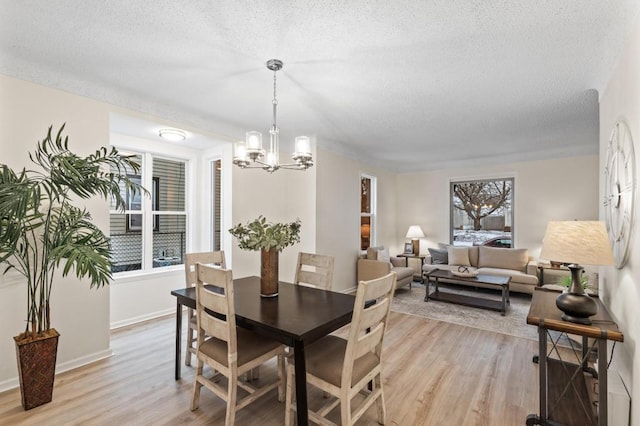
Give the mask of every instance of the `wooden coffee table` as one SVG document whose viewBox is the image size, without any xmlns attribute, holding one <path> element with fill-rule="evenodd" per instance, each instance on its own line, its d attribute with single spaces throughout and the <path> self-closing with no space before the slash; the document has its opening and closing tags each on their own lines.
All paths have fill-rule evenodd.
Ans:
<svg viewBox="0 0 640 426">
<path fill-rule="evenodd" d="M 512 277 L 484 274 L 479 274 L 474 277 L 463 277 L 457 276 L 446 270 L 435 269 L 427 274 L 427 279 L 425 301 L 434 300 L 460 304 L 475 307 L 499 311 L 503 317 L 506 313 L 507 305 L 510 304 L 509 295 L 509 284 Z M 457 294 L 440 290 L 439 287 L 439 279 L 447 279 L 461 282 L 482 284 L 485 287 L 494 287 L 501 291 L 502 296 L 501 301 L 487 299 L 480 297 Z M 433 278 L 435 287 L 434 291 L 430 293 L 430 283 Z"/>
</svg>

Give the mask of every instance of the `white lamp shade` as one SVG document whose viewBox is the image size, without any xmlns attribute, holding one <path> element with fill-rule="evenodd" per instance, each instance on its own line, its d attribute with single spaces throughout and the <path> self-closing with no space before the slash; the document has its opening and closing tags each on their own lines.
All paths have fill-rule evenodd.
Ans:
<svg viewBox="0 0 640 426">
<path fill-rule="evenodd" d="M 310 146 L 310 138 L 306 136 L 299 136 L 295 138 L 295 149 L 294 156 L 303 155 L 310 155 L 311 151 Z"/>
<path fill-rule="evenodd" d="M 598 221 L 552 221 L 548 223 L 542 246 L 541 258 L 564 263 L 570 263 L 588 265 L 614 265 L 613 253 L 604 222 Z"/>
<path fill-rule="evenodd" d="M 255 131 L 246 132 L 246 147 L 247 151 L 258 151 L 262 150 L 262 133 Z"/>
<path fill-rule="evenodd" d="M 414 239 L 425 238 L 425 235 L 423 231 L 419 225 L 411 225 L 408 230 L 406 236 L 406 238 L 410 239 Z"/>
<path fill-rule="evenodd" d="M 244 142 L 238 142 L 234 144 L 234 158 L 243 160 L 247 159 L 247 154 L 246 147 Z"/>
</svg>

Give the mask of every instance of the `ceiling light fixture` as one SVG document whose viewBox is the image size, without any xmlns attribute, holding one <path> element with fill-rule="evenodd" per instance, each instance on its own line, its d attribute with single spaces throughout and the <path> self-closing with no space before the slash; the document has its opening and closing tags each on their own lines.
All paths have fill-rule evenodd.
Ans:
<svg viewBox="0 0 640 426">
<path fill-rule="evenodd" d="M 159 129 L 159 136 L 169 141 L 178 142 L 186 139 L 186 132 L 182 131 L 183 130 L 169 128 Z"/>
<path fill-rule="evenodd" d="M 242 168 L 261 168 L 271 173 L 279 169 L 306 170 L 313 165 L 310 143 L 310 138 L 306 136 L 299 136 L 295 138 L 295 150 L 292 155 L 293 163 L 283 164 L 279 164 L 279 129 L 277 126 L 277 105 L 278 103 L 276 95 L 276 74 L 283 66 L 283 61 L 276 59 L 272 59 L 266 62 L 267 68 L 274 72 L 273 97 L 272 103 L 273 107 L 273 124 L 270 129 L 270 144 L 267 153 L 262 147 L 262 133 L 255 131 L 250 131 L 246 133 L 246 141 L 237 142 L 234 147 L 234 152 L 233 163 Z"/>
</svg>

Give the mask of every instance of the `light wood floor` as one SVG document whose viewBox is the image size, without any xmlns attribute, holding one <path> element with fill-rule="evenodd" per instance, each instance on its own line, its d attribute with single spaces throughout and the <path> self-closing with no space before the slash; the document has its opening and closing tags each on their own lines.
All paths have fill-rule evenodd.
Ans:
<svg viewBox="0 0 640 426">
<path fill-rule="evenodd" d="M 388 425 L 523 425 L 528 414 L 537 412 L 537 366 L 530 361 L 537 350 L 537 342 L 468 327 L 392 312 L 383 352 L 385 376 L 384 380 Z M 193 368 L 182 366 L 182 380 L 173 380 L 175 317 L 166 317 L 115 331 L 112 335 L 113 357 L 57 376 L 52 403 L 25 412 L 21 407 L 19 389 L 0 394 L 0 424 L 57 425 L 108 425 L 223 424 L 225 404 L 203 388 L 199 410 L 191 412 L 189 408 L 192 388 Z M 277 402 L 275 390 L 262 399 L 240 411 L 237 420 L 237 425 L 282 425 L 284 417 L 284 404 Z M 374 405 L 360 421 L 361 425 L 377 424 Z M 275 363 L 262 368 L 261 378 L 267 379 L 275 373 Z M 309 389 L 310 404 L 323 396 Z"/>
</svg>

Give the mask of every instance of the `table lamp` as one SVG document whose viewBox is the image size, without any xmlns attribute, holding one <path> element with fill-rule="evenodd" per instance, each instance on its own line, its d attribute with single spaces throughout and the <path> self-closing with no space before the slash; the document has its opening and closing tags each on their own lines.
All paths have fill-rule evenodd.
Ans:
<svg viewBox="0 0 640 426">
<path fill-rule="evenodd" d="M 417 256 L 419 253 L 419 238 L 425 238 L 425 234 L 419 225 L 411 225 L 408 230 L 406 237 L 407 239 L 411 239 L 412 243 L 413 254 Z"/>
<path fill-rule="evenodd" d="M 580 274 L 584 268 L 579 264 L 594 265 L 614 265 L 614 260 L 612 250 L 604 223 L 600 221 L 550 221 L 548 225 L 542 243 L 541 258 L 552 260 L 566 264 L 571 272 L 571 284 L 568 292 L 561 294 L 556 300 L 556 305 L 563 313 L 562 320 L 589 325 L 591 321 L 589 317 L 596 314 L 598 309 L 595 301 L 586 294 L 580 281 Z"/>
</svg>

